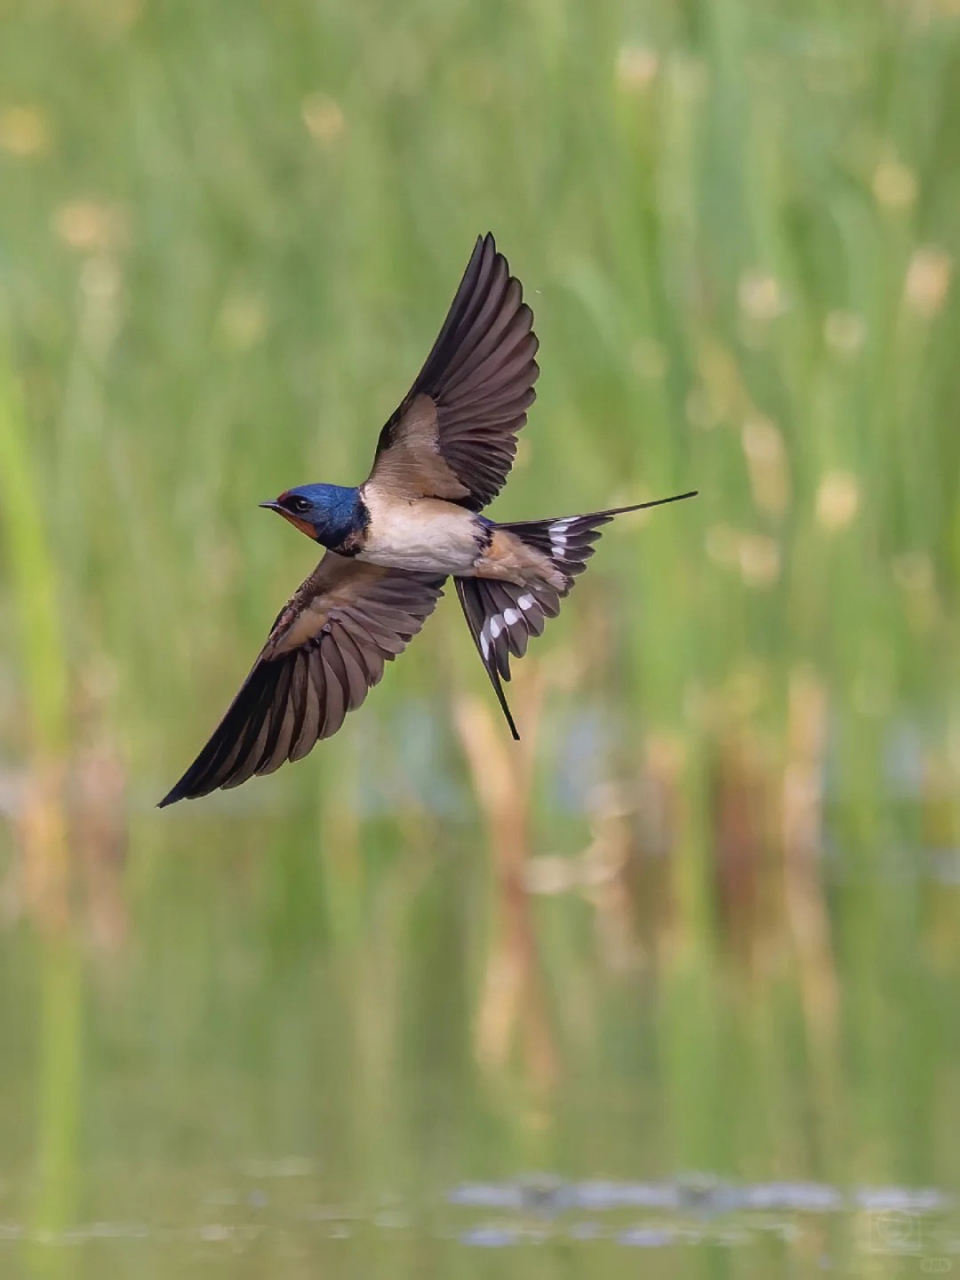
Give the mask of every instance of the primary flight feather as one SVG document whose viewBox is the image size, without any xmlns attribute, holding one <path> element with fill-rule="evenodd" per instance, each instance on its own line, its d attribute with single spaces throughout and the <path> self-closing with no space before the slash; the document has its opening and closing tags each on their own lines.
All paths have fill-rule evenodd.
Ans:
<svg viewBox="0 0 960 1280">
<path fill-rule="evenodd" d="M 437 340 L 410 391 L 382 429 L 370 477 L 356 488 L 317 483 L 289 490 L 265 505 L 327 549 L 320 563 L 283 609 L 243 686 L 198 757 L 163 800 L 160 807 L 238 784 L 306 755 L 319 739 L 331 736 L 383 675 L 384 667 L 418 633 L 452 575 L 466 622 L 514 737 L 518 736 L 500 681 L 510 679 L 509 656 L 522 657 L 531 635 L 539 635 L 583 570 L 604 525 L 619 513 L 693 497 L 693 492 L 633 506 L 575 516 L 507 524 L 493 522 L 479 513 L 502 488 L 515 457 L 518 433 L 535 398 L 537 340 L 530 307 L 522 301 L 522 288 L 489 234 L 479 238 Z"/>
</svg>

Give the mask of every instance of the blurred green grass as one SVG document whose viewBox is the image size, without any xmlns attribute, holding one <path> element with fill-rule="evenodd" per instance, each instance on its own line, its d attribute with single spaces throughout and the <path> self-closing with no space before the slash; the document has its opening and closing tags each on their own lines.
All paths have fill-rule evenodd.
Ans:
<svg viewBox="0 0 960 1280">
<path fill-rule="evenodd" d="M 626 906 L 590 892 L 538 899 L 537 937 L 562 1062 L 639 1070 L 654 1035 L 668 1149 L 684 1162 L 763 1161 L 776 1144 L 752 1126 L 732 1137 L 716 1098 L 763 1095 L 758 1110 L 791 1148 L 843 1151 L 860 1094 L 884 1115 L 899 1167 L 955 1168 L 920 1097 L 955 1045 L 922 1051 L 957 964 L 957 895 L 923 881 L 923 856 L 956 846 L 960 735 L 957 655 L 959 308 L 953 276 L 960 251 L 960 21 L 952 3 L 557 2 L 264 5 L 236 1 L 40 0 L 6 6 L 0 17 L 0 322 L 18 391 L 1 381 L 3 437 L 24 465 L 5 474 L 0 612 L 0 765 L 29 770 L 39 744 L 24 728 L 67 698 L 70 740 L 116 755 L 129 782 L 130 851 L 122 884 L 144 952 L 158 964 L 188 896 L 183 950 L 155 972 L 168 1055 L 185 1027 L 204 1040 L 217 951 L 262 967 L 271 1000 L 299 964 L 334 963 L 339 1007 L 377 1009 L 330 1071 L 347 1090 L 351 1067 L 366 1062 L 362 1099 L 394 1087 L 380 1050 L 415 1068 L 462 1068 L 499 901 L 471 825 L 491 815 L 483 782 L 464 760 L 455 712 L 466 690 L 490 698 L 458 613 L 449 600 L 343 733 L 295 768 L 160 820 L 149 808 L 196 750 L 237 687 L 279 606 L 315 562 L 311 547 L 255 506 L 299 481 L 362 479 L 379 430 L 426 355 L 477 233 L 493 229 L 535 310 L 543 373 L 515 473 L 491 514 L 516 519 L 584 510 L 698 487 L 699 500 L 615 526 L 563 615 L 522 664 L 521 700 L 539 675 L 548 680 L 527 796 L 528 853 L 627 847 Z M 657 1002 L 640 1017 L 619 977 L 641 957 L 656 975 Z M 712 984 L 745 954 L 753 1021 Z M 240 936 L 200 915 L 229 884 Z M 805 1089 L 827 1116 L 814 1138 L 799 1117 Z M 254 1059 L 256 1035 L 230 1010 L 226 1023 Z M 59 613 L 59 636 L 43 644 L 50 595 Z M 51 562 L 37 581 L 37 525 Z M 906 1025 L 916 1052 L 895 1058 Z M 70 695 L 56 695 L 62 651 Z"/>
<path fill-rule="evenodd" d="M 789 667 L 806 660 L 824 677 L 841 717 L 876 724 L 909 702 L 943 735 L 954 689 L 952 598 L 956 553 L 954 294 L 956 168 L 949 162 L 957 30 L 950 14 L 864 5 L 833 8 L 605 4 L 598 15 L 560 4 L 478 15 L 471 6 L 297 6 L 268 18 L 256 5 L 154 6 L 104 3 L 36 6 L 5 21 L 1 239 L 6 319 L 25 393 L 40 505 L 61 565 L 64 625 L 77 669 L 109 667 L 112 717 L 129 746 L 138 778 L 164 779 L 192 749 L 252 656 L 276 604 L 310 566 L 311 550 L 254 512 L 255 501 L 303 478 L 361 479 L 378 429 L 428 348 L 476 232 L 490 226 L 526 283 L 543 343 L 541 388 L 517 472 L 494 511 L 515 517 L 586 508 L 697 484 L 701 501 L 610 536 L 589 587 L 543 646 L 594 647 L 591 601 L 611 615 L 618 656 L 600 658 L 599 683 L 631 710 L 633 750 L 644 726 L 697 733 L 704 703 L 742 676 L 751 715 L 777 724 Z M 446 610 L 377 696 L 379 705 L 423 689 L 442 718 L 445 688 L 427 684 L 441 651 L 461 647 L 456 611 Z M 476 678 L 472 662 L 457 660 L 456 683 Z"/>
</svg>

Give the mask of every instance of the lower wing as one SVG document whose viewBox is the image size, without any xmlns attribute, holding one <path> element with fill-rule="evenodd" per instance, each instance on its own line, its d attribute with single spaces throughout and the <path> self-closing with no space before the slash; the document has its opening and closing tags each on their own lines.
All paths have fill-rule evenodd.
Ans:
<svg viewBox="0 0 960 1280">
<path fill-rule="evenodd" d="M 287 760 L 301 760 L 321 738 L 331 737 L 340 727 L 347 712 L 358 707 L 383 674 L 385 663 L 398 655 L 421 628 L 442 593 L 445 577 L 378 567 L 329 552 L 284 608 L 246 681 L 198 757 L 158 807 L 239 785 L 253 775 L 270 773 Z"/>
</svg>

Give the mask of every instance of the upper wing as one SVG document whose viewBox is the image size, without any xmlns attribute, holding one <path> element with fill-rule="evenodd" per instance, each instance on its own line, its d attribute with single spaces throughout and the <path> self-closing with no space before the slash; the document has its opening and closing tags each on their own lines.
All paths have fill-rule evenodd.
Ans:
<svg viewBox="0 0 960 1280">
<path fill-rule="evenodd" d="M 504 483 L 516 453 L 516 434 L 526 422 L 526 412 L 535 399 L 534 384 L 540 372 L 534 358 L 539 344 L 532 330 L 533 316 L 530 307 L 522 302 L 522 289 L 490 234 L 479 239 L 437 340 L 409 393 L 381 431 L 370 482 L 394 496 L 409 498 L 428 496 L 451 500 L 477 511 L 492 500 Z"/>
<path fill-rule="evenodd" d="M 159 806 L 204 795 L 215 789 L 237 786 L 254 774 L 270 773 L 286 760 L 299 760 L 321 739 L 338 731 L 347 711 L 357 708 L 382 676 L 385 662 L 394 658 L 419 631 L 441 594 L 444 577 L 383 568 L 327 552 L 312 576 L 303 583 L 277 619 L 266 644 L 241 689 L 203 750 Z"/>
</svg>

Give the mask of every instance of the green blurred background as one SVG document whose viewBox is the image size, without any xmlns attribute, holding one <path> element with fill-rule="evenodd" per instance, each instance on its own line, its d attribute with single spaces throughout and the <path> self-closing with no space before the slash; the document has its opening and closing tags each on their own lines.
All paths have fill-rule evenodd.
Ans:
<svg viewBox="0 0 960 1280">
<path fill-rule="evenodd" d="M 952 279 L 960 251 L 960 6 L 953 0 L 517 0 L 275 0 L 6 0 L 0 22 L 0 1275 L 93 1276 L 632 1276 L 643 1259 L 661 1276 L 898 1275 L 953 1258 L 950 1194 L 960 1183 L 960 855 L 957 850 L 960 306 Z M 699 500 L 616 523 L 563 615 L 519 666 L 511 693 L 525 741 L 510 742 L 452 599 L 336 739 L 273 777 L 159 814 L 153 807 L 205 739 L 315 551 L 255 504 L 298 482 L 363 478 L 378 432 L 428 351 L 478 232 L 493 230 L 535 309 L 543 372 L 513 478 L 491 513 L 507 520 L 576 512 L 698 487 Z"/>
</svg>

